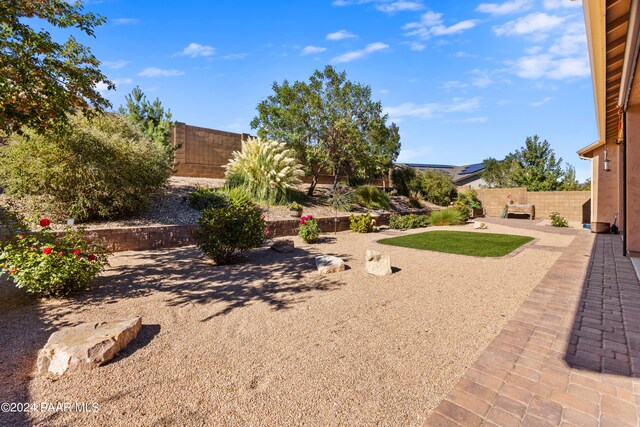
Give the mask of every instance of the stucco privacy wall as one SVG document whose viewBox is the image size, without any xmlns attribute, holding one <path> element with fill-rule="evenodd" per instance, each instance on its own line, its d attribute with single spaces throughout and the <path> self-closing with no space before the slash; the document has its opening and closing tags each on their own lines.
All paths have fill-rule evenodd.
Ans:
<svg viewBox="0 0 640 427">
<path fill-rule="evenodd" d="M 568 220 L 586 223 L 590 222 L 591 194 L 589 191 L 561 191 L 539 192 L 529 192 L 524 188 L 501 188 L 497 189 L 476 189 L 479 199 L 481 200 L 487 216 L 501 216 L 504 206 L 509 202 L 509 194 L 514 203 L 535 205 L 535 212 L 536 218 L 547 219 L 552 212 L 557 212 L 563 217 Z M 466 191 L 469 187 L 459 187 L 458 191 Z"/>
</svg>

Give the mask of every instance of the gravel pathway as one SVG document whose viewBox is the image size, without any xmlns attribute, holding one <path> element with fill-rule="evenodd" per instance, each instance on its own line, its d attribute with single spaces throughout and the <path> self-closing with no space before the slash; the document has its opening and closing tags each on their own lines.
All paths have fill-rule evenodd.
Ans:
<svg viewBox="0 0 640 427">
<path fill-rule="evenodd" d="M 565 248 L 575 237 L 491 224 L 486 232 L 524 234 L 539 239 L 515 256 L 498 259 L 475 258 L 380 245 L 374 242 L 398 231 L 362 235 L 349 232 L 326 235 L 321 244 L 305 245 L 295 237 L 297 248 L 292 254 L 279 254 L 264 248 L 250 253 L 242 264 L 220 267 L 213 266 L 193 247 L 155 251 L 118 253 L 111 258 L 111 267 L 90 292 L 66 301 L 47 301 L 37 304 L 14 288 L 0 287 L 0 378 L 0 401 L 98 403 L 99 411 L 91 413 L 37 411 L 30 414 L 0 414 L 0 425 L 95 426 L 182 425 L 420 425 L 505 324 L 561 254 L 546 247 Z M 138 339 L 114 361 L 92 372 L 77 374 L 55 382 L 29 376 L 37 352 L 54 329 L 81 322 L 121 318 L 141 314 L 144 326 Z M 364 253 L 369 247 L 391 255 L 395 274 L 385 278 L 370 276 L 364 270 Z M 338 274 L 320 276 L 315 272 L 313 257 L 325 253 L 339 255 L 351 268 Z M 473 231 L 470 226 L 450 228 Z"/>
</svg>

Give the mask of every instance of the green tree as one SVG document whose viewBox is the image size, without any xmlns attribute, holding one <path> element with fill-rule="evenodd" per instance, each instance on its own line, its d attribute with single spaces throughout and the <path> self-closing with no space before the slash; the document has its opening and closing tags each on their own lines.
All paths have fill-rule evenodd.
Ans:
<svg viewBox="0 0 640 427">
<path fill-rule="evenodd" d="M 482 176 L 489 185 L 497 187 L 526 187 L 528 191 L 550 191 L 559 190 L 562 186 L 565 173 L 562 167 L 562 158 L 556 159 L 554 151 L 547 140 L 540 141 L 539 136 L 527 137 L 525 144 L 521 149 L 507 155 L 503 161 L 497 161 L 491 158 L 484 160 L 485 168 Z"/>
<path fill-rule="evenodd" d="M 125 97 L 126 105 L 120 106 L 118 112 L 130 121 L 132 125 L 146 135 L 166 152 L 173 161 L 175 150 L 180 147 L 172 147 L 170 137 L 173 124 L 170 110 L 165 110 L 160 100 L 157 98 L 152 102 L 148 101 L 142 90 L 137 86 Z"/>
<path fill-rule="evenodd" d="M 457 189 L 450 176 L 440 172 L 429 169 L 425 169 L 417 174 L 416 178 L 418 190 L 424 198 L 432 203 L 442 206 L 448 205 L 450 203 L 457 197 Z"/>
<path fill-rule="evenodd" d="M 281 85 L 274 81 L 272 88 L 274 93 L 257 105 L 258 114 L 251 122 L 252 128 L 257 129 L 259 137 L 282 141 L 295 150 L 306 170 L 313 178 L 308 194 L 312 195 L 320 172 L 324 170 L 333 172 L 335 185 L 340 175 L 351 177 L 369 177 L 379 174 L 390 167 L 398 156 L 400 147 L 398 127 L 394 124 L 386 127 L 387 115 L 382 113 L 382 103 L 371 101 L 371 87 L 348 81 L 345 72 L 337 72 L 332 66 L 326 66 L 323 71 L 316 70 L 307 82 L 295 82 L 291 85 L 286 79 Z"/>
<path fill-rule="evenodd" d="M 71 3 L 64 0 L 37 1 L 33 0 L 3 0 L 0 4 L 0 130 L 7 133 L 18 132 L 25 124 L 39 133 L 62 128 L 68 123 L 68 114 L 78 110 L 86 111 L 95 110 L 101 111 L 111 105 L 97 90 L 97 84 L 104 84 L 109 90 L 115 87 L 98 68 L 100 63 L 88 48 L 79 43 L 72 35 L 63 43 L 57 43 L 45 29 L 35 30 L 30 26 L 34 19 L 40 19 L 59 29 L 74 28 L 90 36 L 94 36 L 94 28 L 104 23 L 105 19 L 92 13 L 83 13 L 82 2 Z"/>
</svg>

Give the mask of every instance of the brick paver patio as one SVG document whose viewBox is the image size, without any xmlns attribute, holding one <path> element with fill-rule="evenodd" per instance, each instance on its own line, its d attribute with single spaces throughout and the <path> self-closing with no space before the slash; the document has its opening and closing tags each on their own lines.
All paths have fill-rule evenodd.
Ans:
<svg viewBox="0 0 640 427">
<path fill-rule="evenodd" d="M 639 424 L 640 378 L 640 284 L 629 259 L 622 256 L 621 236 L 590 234 L 579 230 L 576 237 L 514 316 L 427 420 L 427 426 L 516 426 L 520 425 L 543 426 L 635 426 Z"/>
</svg>

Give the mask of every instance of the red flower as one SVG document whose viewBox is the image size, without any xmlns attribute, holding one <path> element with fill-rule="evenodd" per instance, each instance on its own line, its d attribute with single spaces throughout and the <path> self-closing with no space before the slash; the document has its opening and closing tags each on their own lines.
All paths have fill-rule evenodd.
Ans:
<svg viewBox="0 0 640 427">
<path fill-rule="evenodd" d="M 52 251 L 52 248 L 50 247 L 45 247 L 42 251 L 42 253 L 46 255 L 50 255 Z"/>
<path fill-rule="evenodd" d="M 58 256 L 62 256 L 63 254 L 63 253 L 61 250 L 59 253 L 58 251 Z"/>
<path fill-rule="evenodd" d="M 88 256 L 88 260 L 90 261 L 94 261 L 96 258 L 97 257 L 93 254 L 92 254 Z"/>
<path fill-rule="evenodd" d="M 269 227 L 265 227 L 265 232 L 268 236 L 271 232 Z"/>
<path fill-rule="evenodd" d="M 16 273 L 17 272 L 17 268 L 13 267 L 15 268 L 12 268 L 9 272 L 10 275 L 12 275 Z"/>
<path fill-rule="evenodd" d="M 25 235 L 24 234 L 20 234 L 17 236 L 21 239 L 24 239 L 25 237 Z"/>
<path fill-rule="evenodd" d="M 81 255 L 81 250 L 79 249 L 74 249 L 72 253 L 73 253 L 73 255 L 77 256 Z"/>
<path fill-rule="evenodd" d="M 43 227 L 48 227 L 50 224 L 50 220 L 46 218 L 44 218 L 40 220 L 40 226 Z"/>
<path fill-rule="evenodd" d="M 266 215 L 262 214 L 261 217 L 261 219 L 266 219 Z"/>
</svg>

